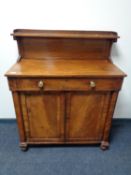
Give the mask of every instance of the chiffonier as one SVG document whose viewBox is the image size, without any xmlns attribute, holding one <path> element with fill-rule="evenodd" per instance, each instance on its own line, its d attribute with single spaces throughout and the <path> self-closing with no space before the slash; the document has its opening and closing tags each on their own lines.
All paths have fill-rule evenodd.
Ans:
<svg viewBox="0 0 131 175">
<path fill-rule="evenodd" d="M 13 38 L 17 41 L 19 53 L 19 57 L 17 61 L 13 66 L 6 74 L 10 89 L 12 93 L 16 114 L 20 140 L 20 146 L 22 150 L 26 150 L 29 145 L 60 144 L 100 144 L 101 149 L 105 149 L 109 147 L 109 138 L 113 114 L 119 90 L 121 89 L 123 79 L 127 75 L 114 65 L 110 58 L 110 52 L 113 43 L 117 41 L 118 37 L 117 32 L 103 31 L 67 31 L 45 30 L 34 30 L 18 29 L 13 32 Z"/>
</svg>

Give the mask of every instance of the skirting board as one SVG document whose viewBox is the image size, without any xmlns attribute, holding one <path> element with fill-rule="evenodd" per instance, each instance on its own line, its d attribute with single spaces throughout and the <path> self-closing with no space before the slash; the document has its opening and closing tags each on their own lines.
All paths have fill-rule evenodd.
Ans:
<svg viewBox="0 0 131 175">
<path fill-rule="evenodd" d="M 112 124 L 113 122 L 113 124 L 121 122 L 119 123 L 124 123 L 122 122 L 126 123 L 130 121 L 131 123 L 131 118 L 113 118 Z M 0 123 L 12 123 L 16 122 L 16 119 L 14 118 L 0 118 Z"/>
</svg>

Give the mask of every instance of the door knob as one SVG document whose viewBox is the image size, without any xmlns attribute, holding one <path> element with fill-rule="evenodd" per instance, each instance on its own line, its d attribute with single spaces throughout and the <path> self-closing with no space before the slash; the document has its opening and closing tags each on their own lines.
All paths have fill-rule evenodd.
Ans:
<svg viewBox="0 0 131 175">
<path fill-rule="evenodd" d="M 44 82 L 42 80 L 38 82 L 38 86 L 39 88 L 43 88 L 44 86 Z"/>
<path fill-rule="evenodd" d="M 92 88 L 96 87 L 96 83 L 94 81 L 90 81 L 90 87 Z"/>
</svg>

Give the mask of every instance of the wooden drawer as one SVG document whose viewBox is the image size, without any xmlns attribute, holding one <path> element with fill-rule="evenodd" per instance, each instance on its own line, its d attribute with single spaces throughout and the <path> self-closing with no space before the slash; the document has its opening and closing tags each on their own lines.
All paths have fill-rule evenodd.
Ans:
<svg viewBox="0 0 131 175">
<path fill-rule="evenodd" d="M 108 78 L 81 78 L 77 79 L 73 78 L 62 79 L 58 78 L 20 78 L 17 78 L 13 79 L 9 79 L 10 88 L 11 90 L 24 91 L 40 91 L 38 90 L 45 91 L 85 91 L 93 90 L 102 91 L 118 90 L 121 88 L 122 80 L 123 79 L 117 78 L 112 79 Z"/>
</svg>

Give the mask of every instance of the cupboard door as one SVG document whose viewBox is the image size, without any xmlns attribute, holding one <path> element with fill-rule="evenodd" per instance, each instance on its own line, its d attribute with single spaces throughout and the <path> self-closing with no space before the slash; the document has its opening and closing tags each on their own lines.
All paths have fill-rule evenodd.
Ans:
<svg viewBox="0 0 131 175">
<path fill-rule="evenodd" d="M 109 98 L 109 93 L 103 92 L 96 92 L 90 93 L 92 92 L 87 93 L 81 92 L 73 92 L 67 95 L 67 115 L 66 113 L 67 120 L 66 125 L 67 123 L 66 130 L 66 140 L 71 142 L 75 142 L 82 141 L 86 143 L 91 142 L 91 143 L 96 141 L 96 142 L 101 140 L 103 133 L 106 116 L 107 110 L 108 110 Z"/>
<path fill-rule="evenodd" d="M 25 93 L 22 98 L 24 109 L 23 108 L 24 119 L 26 131 L 28 135 L 28 139 L 31 140 L 38 140 L 50 141 L 54 142 L 62 140 L 64 137 L 64 95 L 61 93 L 49 93 L 33 92 L 31 93 Z"/>
</svg>

